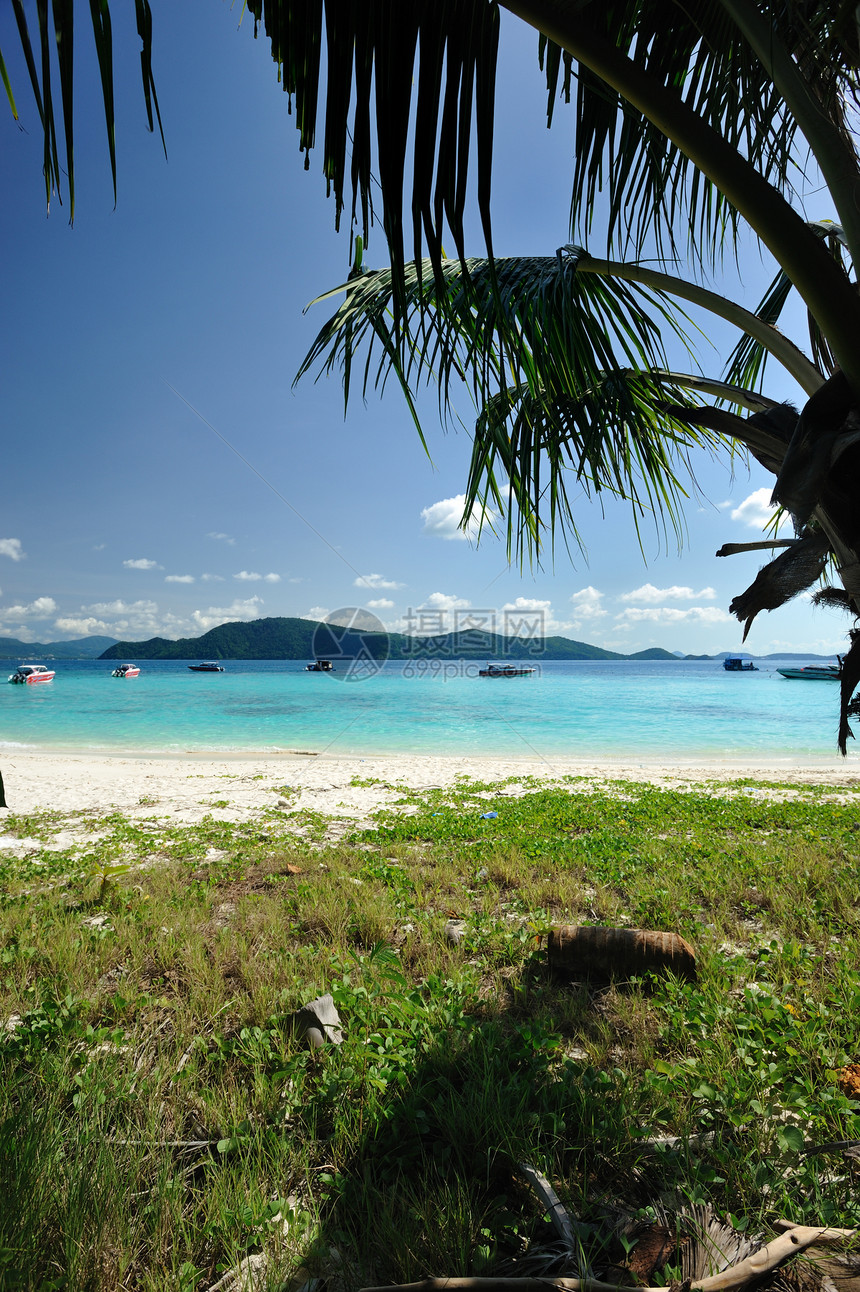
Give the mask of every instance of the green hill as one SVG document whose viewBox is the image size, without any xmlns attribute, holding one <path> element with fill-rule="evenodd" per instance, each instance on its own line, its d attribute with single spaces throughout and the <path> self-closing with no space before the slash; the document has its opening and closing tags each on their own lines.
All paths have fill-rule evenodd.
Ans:
<svg viewBox="0 0 860 1292">
<path fill-rule="evenodd" d="M 396 660 L 440 658 L 475 659 L 619 660 L 626 659 L 672 659 L 670 652 L 655 648 L 627 656 L 557 635 L 539 640 L 514 638 L 473 630 L 437 637 L 417 638 L 395 633 L 347 632 L 313 621 L 298 618 L 272 617 L 249 622 L 234 622 L 221 625 L 198 637 L 172 641 L 158 637 L 141 642 L 117 642 L 102 653 L 101 659 L 208 659 L 215 660 L 310 659 L 316 656 L 355 656 L 365 649 L 375 658 L 387 657 Z"/>
<path fill-rule="evenodd" d="M 103 652 L 117 640 L 107 636 L 90 636 L 78 640 L 43 643 L 25 643 L 10 637 L 0 637 L 0 658 L 30 659 L 35 657 L 77 659 L 95 659 L 103 656 Z"/>
</svg>

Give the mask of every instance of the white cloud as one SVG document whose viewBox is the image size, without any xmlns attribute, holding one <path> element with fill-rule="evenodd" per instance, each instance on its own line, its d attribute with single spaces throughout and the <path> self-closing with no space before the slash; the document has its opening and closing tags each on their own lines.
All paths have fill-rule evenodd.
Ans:
<svg viewBox="0 0 860 1292">
<path fill-rule="evenodd" d="M 393 608 L 395 603 L 391 600 L 384 598 L 370 600 L 366 603 L 368 608 L 376 610 Z"/>
<path fill-rule="evenodd" d="M 630 592 L 622 594 L 618 600 L 627 603 L 635 603 L 655 605 L 668 600 L 716 600 L 716 591 L 711 587 L 706 587 L 696 592 L 690 587 L 674 585 L 670 587 L 661 589 L 650 583 L 646 584 Z"/>
<path fill-rule="evenodd" d="M 11 621 L 34 619 L 44 619 L 56 613 L 56 604 L 52 598 L 47 596 L 42 596 L 27 604 L 18 604 L 0 609 L 0 621 L 7 623 Z"/>
<path fill-rule="evenodd" d="M 465 494 L 459 494 L 454 497 L 437 502 L 421 510 L 421 517 L 424 523 L 422 532 L 430 536 L 450 540 L 474 541 L 478 537 L 482 510 L 478 504 L 474 505 L 464 529 L 460 527 L 465 507 Z M 494 511 L 488 508 L 483 511 L 485 526 L 491 526 L 498 517 Z"/>
<path fill-rule="evenodd" d="M 771 520 L 775 510 L 770 501 L 771 491 L 766 486 L 755 491 L 730 512 L 732 521 L 738 521 L 752 528 L 761 529 Z"/>
<path fill-rule="evenodd" d="M 253 582 L 264 581 L 272 583 L 276 583 L 280 581 L 281 576 L 276 573 L 269 573 L 264 575 L 257 572 L 251 572 L 243 570 L 233 576 L 236 580 L 248 582 Z"/>
<path fill-rule="evenodd" d="M 316 621 L 325 621 L 327 616 L 331 613 L 330 609 L 322 606 L 315 606 L 310 608 L 307 612 L 299 617 L 305 619 Z"/>
<path fill-rule="evenodd" d="M 0 539 L 0 555 L 6 556 L 17 562 L 25 557 L 20 540 L 16 538 L 8 538 L 4 539 Z"/>
<path fill-rule="evenodd" d="M 502 610 L 508 612 L 516 611 L 531 612 L 541 612 L 549 615 L 551 611 L 551 600 L 541 600 L 519 596 L 512 602 L 507 603 L 503 605 Z"/>
<path fill-rule="evenodd" d="M 615 616 L 620 628 L 630 623 L 650 622 L 664 624 L 697 624 L 705 626 L 726 623 L 735 623 L 734 619 L 725 611 L 716 607 L 691 607 L 687 609 L 665 607 L 629 608 Z"/>
<path fill-rule="evenodd" d="M 95 551 L 101 551 L 105 549 L 106 545 L 104 542 L 99 544 L 94 544 L 92 550 Z"/>
<path fill-rule="evenodd" d="M 603 593 L 590 585 L 571 595 L 570 601 L 574 609 L 576 623 L 587 620 L 592 621 L 606 616 L 607 612 L 602 605 Z"/>
<path fill-rule="evenodd" d="M 203 573 L 200 579 L 205 582 L 224 581 L 224 577 L 213 573 Z"/>
<path fill-rule="evenodd" d="M 358 576 L 354 581 L 353 586 L 361 588 L 376 590 L 394 590 L 401 589 L 404 585 L 401 583 L 385 579 L 384 576 L 377 573 L 372 573 L 366 575 Z"/>
<path fill-rule="evenodd" d="M 225 533 L 217 532 L 210 532 L 205 536 L 213 540 L 222 541 L 230 545 L 235 545 L 236 541 L 235 538 Z"/>
<path fill-rule="evenodd" d="M 436 592 L 429 595 L 419 609 L 436 609 L 446 611 L 471 608 L 471 602 L 467 599 L 462 598 L 449 594 L 444 594 L 440 592 Z"/>
<path fill-rule="evenodd" d="M 204 633 L 225 622 L 238 621 L 248 622 L 259 617 L 259 608 L 263 603 L 262 597 L 254 596 L 243 601 L 236 600 L 228 607 L 210 607 L 205 610 L 198 610 L 193 612 L 191 617 L 194 622 L 195 627 Z"/>
<path fill-rule="evenodd" d="M 165 583 L 193 584 L 195 581 L 195 577 L 191 575 L 169 575 L 165 576 Z"/>
<path fill-rule="evenodd" d="M 163 567 L 155 561 L 147 558 L 125 559 L 122 564 L 125 568 L 146 571 L 156 569 L 162 569 Z"/>
<path fill-rule="evenodd" d="M 55 628 L 59 631 L 71 635 L 108 635 L 131 640 L 146 639 L 153 636 L 181 636 L 187 622 L 171 615 L 161 616 L 156 601 L 142 600 L 130 603 L 118 599 L 111 602 L 97 603 L 82 607 L 77 615 L 59 617 L 55 622 Z"/>
</svg>

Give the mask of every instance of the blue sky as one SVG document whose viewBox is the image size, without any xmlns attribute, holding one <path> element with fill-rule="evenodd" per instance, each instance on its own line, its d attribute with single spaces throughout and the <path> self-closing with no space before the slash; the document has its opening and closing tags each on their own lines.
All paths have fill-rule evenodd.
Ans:
<svg viewBox="0 0 860 1292">
<path fill-rule="evenodd" d="M 546 629 L 624 652 L 652 646 L 697 653 L 737 648 L 741 631 L 726 609 L 762 563 L 755 554 L 716 561 L 720 544 L 758 538 L 772 481 L 761 467 L 696 462 L 701 492 L 687 507 L 688 538 L 681 553 L 645 523 L 643 559 L 629 511 L 623 504 L 584 505 L 580 523 L 589 558 L 560 552 L 541 569 L 523 572 L 507 565 L 504 542 L 486 531 L 478 546 L 456 530 L 470 450 L 468 433 L 437 430 L 432 393 L 424 397 L 433 461 L 426 457 L 397 391 L 351 403 L 347 420 L 336 381 L 291 381 L 329 307 L 302 312 L 311 298 L 346 278 L 349 236 L 336 233 L 317 158 L 304 173 L 295 130 L 264 39 L 253 41 L 250 19 L 239 28 L 240 4 L 154 0 L 154 68 L 169 156 L 146 130 L 132 6 L 114 6 L 117 109 L 118 199 L 115 208 L 88 13 L 79 5 L 75 227 L 55 200 L 46 219 L 39 123 L 19 60 L 11 12 L 0 6 L 0 40 L 19 101 L 20 126 L 0 101 L 0 139 L 5 197 L 0 209 L 4 262 L 0 391 L 5 446 L 0 519 L 0 634 L 39 642 L 100 633 L 128 639 L 195 636 L 226 620 L 322 613 L 346 605 L 368 606 L 392 629 L 418 623 L 451 628 L 472 610 L 493 613 L 499 629 L 521 615 L 543 614 Z M 498 253 L 548 254 L 567 241 L 573 113 L 561 109 L 548 133 L 534 34 L 504 15 L 493 203 Z M 747 643 L 752 651 L 840 649 L 842 623 L 802 601 L 759 619 Z M 729 277 L 725 291 L 754 308 L 769 276 L 755 249 L 744 255 L 743 281 Z M 715 372 L 732 338 L 708 323 L 701 358 Z M 766 388 L 773 397 L 799 399 L 799 391 L 774 368 Z M 367 263 L 385 264 L 384 240 L 372 236 Z M 812 199 L 809 216 L 829 216 Z M 484 250 L 475 227 L 470 249 Z"/>
</svg>

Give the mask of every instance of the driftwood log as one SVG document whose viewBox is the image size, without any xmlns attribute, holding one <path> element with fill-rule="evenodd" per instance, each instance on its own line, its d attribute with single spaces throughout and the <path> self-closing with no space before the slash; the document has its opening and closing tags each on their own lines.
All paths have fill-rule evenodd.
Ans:
<svg viewBox="0 0 860 1292">
<path fill-rule="evenodd" d="M 757 1280 L 790 1257 L 813 1245 L 831 1243 L 856 1238 L 857 1229 L 847 1229 L 795 1226 L 737 1264 L 715 1275 L 692 1282 L 691 1292 L 728 1292 Z M 525 1278 L 453 1277 L 449 1278 L 432 1278 L 413 1283 L 365 1288 L 360 1292 L 548 1292 L 552 1288 L 562 1292 L 630 1292 L 630 1288 L 591 1279 L 567 1278 Z M 666 1288 L 640 1288 L 636 1292 L 666 1292 Z"/>
<path fill-rule="evenodd" d="M 553 928 L 548 936 L 548 958 L 552 965 L 571 973 L 608 978 L 628 978 L 649 971 L 670 971 L 680 977 L 691 980 L 696 978 L 696 956 L 693 947 L 676 933 L 632 929 L 567 925 Z"/>
</svg>

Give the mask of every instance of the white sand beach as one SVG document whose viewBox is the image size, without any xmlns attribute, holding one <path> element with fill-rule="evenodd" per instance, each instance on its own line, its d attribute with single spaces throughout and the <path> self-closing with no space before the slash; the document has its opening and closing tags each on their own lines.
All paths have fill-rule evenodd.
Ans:
<svg viewBox="0 0 860 1292">
<path fill-rule="evenodd" d="M 774 758 L 767 762 L 637 762 L 553 759 L 524 760 L 428 756 L 340 757 L 325 755 L 148 757 L 6 751 L 0 757 L 8 808 L 0 813 L 0 824 L 10 814 L 52 810 L 70 818 L 77 814 L 119 810 L 132 818 L 165 817 L 178 824 L 194 824 L 208 814 L 227 821 L 247 820 L 276 805 L 354 820 L 367 819 L 378 808 L 395 801 L 403 789 L 445 788 L 466 777 L 483 783 L 538 778 L 551 784 L 566 776 L 583 777 L 597 784 L 620 780 L 643 781 L 670 789 L 750 777 L 792 785 L 826 784 L 837 794 L 860 787 L 860 757 L 811 760 L 802 763 Z M 514 795 L 524 792 L 523 784 L 509 784 L 503 792 Z"/>
</svg>

